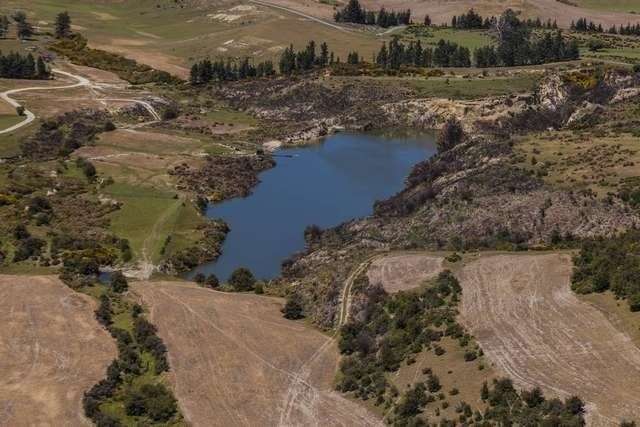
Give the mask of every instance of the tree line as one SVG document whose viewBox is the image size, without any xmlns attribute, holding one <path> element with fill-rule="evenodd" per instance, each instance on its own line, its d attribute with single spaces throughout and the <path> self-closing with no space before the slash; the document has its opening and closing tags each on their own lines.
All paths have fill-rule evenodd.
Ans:
<svg viewBox="0 0 640 427">
<path fill-rule="evenodd" d="M 574 60 L 579 59 L 579 49 L 577 43 L 574 41 L 567 43 L 562 36 L 561 31 L 556 31 L 555 34 L 547 33 L 542 37 L 532 41 L 525 39 L 514 42 L 500 43 L 497 48 L 493 46 L 487 46 L 479 48 L 474 51 L 474 60 L 477 67 L 517 66 L 518 65 L 534 65 L 569 60 Z"/>
<path fill-rule="evenodd" d="M 334 20 L 337 22 L 344 22 L 368 25 L 376 25 L 384 28 L 393 26 L 404 25 L 409 25 L 411 22 L 411 9 L 396 12 L 395 10 L 387 11 L 383 6 L 378 12 L 367 10 L 361 6 L 358 0 L 350 0 L 345 7 L 334 14 Z"/>
<path fill-rule="evenodd" d="M 467 13 L 457 16 L 453 16 L 451 20 L 451 27 L 459 29 L 488 29 L 493 27 L 498 20 L 493 16 L 489 18 L 484 18 L 477 13 L 474 9 L 470 9 Z"/>
<path fill-rule="evenodd" d="M 26 14 L 22 11 L 17 11 L 10 17 L 16 28 L 16 34 L 18 38 L 22 40 L 31 38 L 33 36 L 34 32 L 33 26 L 28 22 Z M 11 22 L 5 14 L 0 17 L 0 38 L 6 38 L 8 34 L 11 24 Z"/>
<path fill-rule="evenodd" d="M 212 81 L 231 81 L 247 79 L 247 78 L 271 76 L 275 74 L 275 69 L 272 61 L 266 61 L 255 64 L 248 58 L 244 58 L 240 60 L 229 59 L 225 60 L 221 59 L 214 61 L 207 59 L 202 60 L 192 65 L 190 72 L 190 81 L 192 85 L 206 84 Z"/>
<path fill-rule="evenodd" d="M 549 21 L 543 24 L 540 20 L 532 21 L 521 21 L 513 10 L 508 9 L 497 19 L 489 20 L 498 32 L 498 45 L 478 48 L 471 52 L 469 48 L 441 38 L 434 47 L 423 47 L 420 40 L 404 43 L 396 36 L 389 43 L 383 42 L 381 48 L 373 57 L 373 62 L 378 66 L 388 70 L 398 70 L 402 66 L 425 68 L 434 67 L 490 67 L 530 65 L 578 59 L 580 54 L 576 41 L 565 41 L 561 31 L 548 32 L 538 37 L 532 36 L 531 27 L 552 28 L 557 25 Z M 219 60 L 214 62 L 206 59 L 194 64 L 191 70 L 191 84 L 203 84 L 214 80 L 223 81 L 276 75 L 275 66 L 269 60 L 255 66 L 246 58 L 239 62 Z M 297 50 L 291 45 L 282 52 L 278 62 L 279 73 L 285 75 L 324 67 L 342 62 L 329 48 L 326 42 L 321 43 L 319 51 L 315 41 L 311 40 L 303 49 Z M 346 58 L 346 64 L 356 65 L 365 62 L 357 51 L 351 51 Z M 483 18 L 471 11 L 463 16 L 472 23 L 462 25 L 477 25 Z"/>
<path fill-rule="evenodd" d="M 328 44 L 324 43 L 320 44 L 320 52 L 316 53 L 316 43 L 312 39 L 303 50 L 295 51 L 292 45 L 285 49 L 280 58 L 279 63 L 279 69 L 282 74 L 290 74 L 296 71 L 300 71 L 309 70 L 315 67 L 323 67 L 335 62 L 334 52 L 329 52 Z"/>
<path fill-rule="evenodd" d="M 640 231 L 632 230 L 620 236 L 608 239 L 597 239 L 583 243 L 580 252 L 574 259 L 574 269 L 572 279 L 572 289 L 577 292 L 585 294 L 595 292 L 604 292 L 610 289 L 618 298 L 627 299 L 630 311 L 640 311 L 640 252 L 637 243 L 640 238 Z"/>
<path fill-rule="evenodd" d="M 15 25 L 17 37 L 22 40 L 31 38 L 34 34 L 34 29 L 31 23 L 28 22 L 26 13 L 22 11 L 16 11 L 11 17 Z M 68 37 L 72 34 L 71 29 L 71 19 L 67 11 L 57 14 L 54 27 L 55 38 L 64 38 Z M 0 38 L 7 38 L 11 24 L 11 20 L 5 15 L 0 15 Z"/>
<path fill-rule="evenodd" d="M 50 72 L 42 57 L 38 55 L 37 61 L 32 54 L 23 55 L 13 52 L 12 52 L 4 56 L 0 50 L 0 78 L 25 79 L 48 79 L 50 76 Z"/>
<path fill-rule="evenodd" d="M 573 31 L 584 33 L 606 33 L 601 23 L 596 25 L 593 21 L 588 20 L 585 18 L 579 18 L 576 22 L 572 21 L 570 28 Z M 621 24 L 617 27 L 613 24 L 606 32 L 610 34 L 640 36 L 640 22 L 633 25 L 629 23 L 625 26 Z"/>
<path fill-rule="evenodd" d="M 498 47 L 484 47 L 475 52 L 476 62 L 483 66 L 513 66 L 535 64 L 566 60 L 579 59 L 579 49 L 576 41 L 567 42 L 563 39 L 561 31 L 557 31 L 553 36 L 548 32 L 541 38 L 532 39 L 531 30 L 526 21 L 521 21 L 513 10 L 508 9 L 499 17 L 496 27 L 498 38 Z"/>
</svg>

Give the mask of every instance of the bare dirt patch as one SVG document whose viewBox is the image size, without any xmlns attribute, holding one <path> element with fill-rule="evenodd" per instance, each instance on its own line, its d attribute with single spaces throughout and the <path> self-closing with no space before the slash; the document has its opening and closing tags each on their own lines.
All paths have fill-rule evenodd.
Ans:
<svg viewBox="0 0 640 427">
<path fill-rule="evenodd" d="M 87 296 L 75 293 L 56 278 L 41 276 L 12 276 L 0 275 L 0 322 L 3 326 L 0 336 L 0 425 L 13 426 L 74 426 L 86 424 L 81 405 L 82 394 L 103 377 L 107 364 L 116 357 L 116 346 L 109 334 L 98 324 L 94 317 L 95 303 Z"/>
<path fill-rule="evenodd" d="M 399 255 L 393 255 L 377 259 L 372 263 L 367 272 L 367 275 L 370 283 L 381 283 L 386 291 L 390 293 L 416 288 L 423 282 L 436 276 L 442 269 L 444 259 L 441 257 L 422 254 L 401 254 Z"/>
<path fill-rule="evenodd" d="M 152 321 L 159 327 L 159 332 L 169 349 L 171 369 L 170 378 L 187 420 L 195 425 L 318 425 L 347 426 L 380 424 L 377 418 L 361 407 L 333 391 L 332 382 L 338 362 L 338 353 L 333 339 L 302 324 L 283 319 L 279 310 L 282 306 L 282 300 L 247 294 L 228 294 L 205 289 L 186 284 L 166 282 L 150 283 L 141 282 L 134 285 L 134 289 L 150 308 Z"/>
<path fill-rule="evenodd" d="M 570 290 L 571 258 L 566 254 L 547 254 L 543 255 L 497 255 L 479 259 L 464 267 L 459 276 L 463 288 L 462 307 L 462 319 L 464 324 L 474 335 L 498 370 L 512 378 L 518 386 L 529 388 L 538 386 L 548 393 L 562 397 L 574 394 L 582 397 L 588 404 L 590 422 L 594 425 L 617 425 L 621 419 L 640 419 L 640 351 L 627 335 L 617 330 L 605 316 L 593 306 L 579 300 Z"/>
</svg>

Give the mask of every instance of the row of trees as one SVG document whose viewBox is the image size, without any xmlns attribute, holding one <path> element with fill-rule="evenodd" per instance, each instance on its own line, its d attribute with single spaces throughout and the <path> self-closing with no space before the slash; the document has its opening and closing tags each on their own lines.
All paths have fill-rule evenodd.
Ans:
<svg viewBox="0 0 640 427">
<path fill-rule="evenodd" d="M 20 40 L 30 39 L 34 32 L 33 27 L 27 20 L 27 15 L 23 11 L 19 10 L 11 16 L 15 24 L 16 28 L 16 34 Z M 0 37 L 6 37 L 9 30 L 10 22 L 5 15 L 0 18 Z"/>
<path fill-rule="evenodd" d="M 451 27 L 459 29 L 488 29 L 493 27 L 498 20 L 493 16 L 490 18 L 484 18 L 474 11 L 474 9 L 470 9 L 467 13 L 457 16 L 453 16 L 451 22 Z"/>
<path fill-rule="evenodd" d="M 423 48 L 419 40 L 415 42 L 411 41 L 407 44 L 400 42 L 398 38 L 394 38 L 390 42 L 388 46 L 384 43 L 375 58 L 377 65 L 389 69 L 398 70 L 402 65 L 418 67 L 471 67 L 471 57 L 469 49 L 448 41 L 441 39 L 438 43 L 435 49 L 427 48 Z"/>
<path fill-rule="evenodd" d="M 604 33 L 605 31 L 601 23 L 596 25 L 593 21 L 588 20 L 585 18 L 579 18 L 576 22 L 572 21 L 570 28 L 573 31 L 585 33 Z M 614 24 L 605 32 L 612 34 L 629 35 L 640 36 L 640 22 L 633 25 L 631 23 L 627 23 L 626 27 L 621 24 L 617 28 Z"/>
<path fill-rule="evenodd" d="M 392 10 L 388 12 L 383 6 L 378 12 L 365 10 L 360 4 L 358 0 L 350 0 L 345 7 L 334 14 L 334 18 L 336 22 L 345 22 L 362 24 L 367 25 L 377 25 L 381 27 L 388 27 L 400 25 L 407 25 L 411 23 L 411 9 L 397 12 Z"/>
<path fill-rule="evenodd" d="M 589 241 L 583 243 L 580 252 L 574 259 L 574 269 L 572 279 L 572 289 L 579 293 L 603 292 L 610 289 L 617 297 L 627 299 L 631 311 L 640 311 L 640 251 L 637 244 L 640 238 L 640 231 L 634 230 L 614 238 Z"/>
<path fill-rule="evenodd" d="M 579 53 L 577 41 L 566 42 L 559 30 L 554 34 L 547 32 L 541 37 L 533 39 L 531 35 L 531 27 L 553 28 L 556 24 L 549 21 L 545 24 L 540 21 L 521 21 L 513 11 L 509 9 L 502 14 L 499 19 L 491 18 L 490 23 L 498 30 L 498 47 L 489 46 L 476 49 L 472 55 L 469 49 L 452 42 L 441 39 L 434 48 L 423 48 L 419 40 L 405 44 L 395 37 L 388 43 L 383 43 L 380 49 L 373 59 L 376 64 L 386 69 L 397 70 L 403 65 L 417 67 L 471 67 L 473 63 L 479 67 L 511 66 L 537 64 L 578 59 Z M 272 63 L 268 60 L 255 66 L 246 58 L 238 63 L 231 60 L 220 60 L 213 62 L 207 59 L 194 64 L 191 70 L 191 84 L 205 84 L 213 80 L 223 81 L 275 75 L 276 71 Z M 315 41 L 311 40 L 305 48 L 298 51 L 291 45 L 282 52 L 279 61 L 279 72 L 288 75 L 298 71 L 304 71 L 327 66 L 340 62 L 329 49 L 327 43 L 322 43 L 318 53 Z M 472 10 L 463 16 L 461 25 L 471 28 L 483 21 L 481 16 Z M 346 63 L 351 64 L 358 64 L 362 62 L 362 56 L 355 50 L 348 54 Z"/>
<path fill-rule="evenodd" d="M 23 40 L 31 38 L 34 33 L 34 28 L 27 20 L 26 14 L 22 11 L 16 11 L 12 16 L 12 20 L 14 21 L 16 28 L 16 34 L 18 38 Z M 56 38 L 67 38 L 72 34 L 71 29 L 71 20 L 69 14 L 65 11 L 57 15 L 54 29 Z M 0 38 L 7 38 L 11 24 L 11 22 L 6 15 L 0 15 Z"/>
<path fill-rule="evenodd" d="M 478 67 L 489 67 L 523 65 L 547 63 L 580 58 L 577 44 L 573 42 L 566 43 L 561 34 L 558 30 L 554 35 L 547 33 L 541 38 L 531 41 L 527 38 L 521 40 L 508 38 L 497 47 L 491 46 L 482 47 L 475 50 L 473 54 L 473 63 Z M 422 47 L 420 41 L 415 42 L 411 41 L 406 45 L 394 37 L 388 46 L 384 43 L 375 58 L 377 65 L 390 69 L 399 69 L 401 65 L 420 67 L 470 67 L 472 63 L 471 53 L 469 49 L 452 42 L 441 39 L 434 49 Z"/>
<path fill-rule="evenodd" d="M 328 45 L 325 43 L 320 44 L 320 52 L 316 53 L 316 43 L 312 39 L 303 50 L 295 51 L 292 45 L 285 49 L 280 58 L 279 63 L 279 69 L 282 74 L 290 74 L 296 71 L 300 71 L 309 70 L 315 67 L 322 67 L 334 63 L 334 53 L 329 51 Z"/>
<path fill-rule="evenodd" d="M 240 80 L 248 78 L 271 76 L 275 74 L 275 69 L 272 61 L 267 61 L 261 62 L 256 65 L 247 58 L 238 61 L 230 59 L 225 60 L 221 59 L 214 61 L 207 59 L 202 60 L 196 63 L 191 67 L 190 76 L 190 81 L 192 85 L 206 84 L 212 81 L 231 81 Z"/>
<path fill-rule="evenodd" d="M 507 9 L 500 17 L 496 25 L 498 40 L 498 45 L 495 49 L 496 60 L 494 65 L 503 66 L 512 66 L 555 61 L 579 59 L 579 52 L 577 42 L 573 41 L 566 43 L 559 31 L 553 37 L 546 33 L 543 38 L 531 41 L 531 29 L 525 21 L 521 21 L 513 10 Z M 484 62 L 492 65 L 490 48 L 484 48 L 480 55 Z M 552 54 L 541 50 L 555 46 Z"/>
<path fill-rule="evenodd" d="M 589 21 L 585 18 L 579 18 L 576 22 L 572 21 L 570 27 L 571 31 L 584 32 L 594 32 L 603 33 L 604 30 L 601 24 L 596 25 L 593 21 Z"/>
<path fill-rule="evenodd" d="M 467 13 L 458 16 L 454 16 L 451 21 L 451 27 L 459 29 L 488 29 L 497 27 L 498 20 L 495 16 L 487 17 L 483 17 L 477 13 L 474 9 L 470 9 Z M 558 29 L 557 20 L 552 21 L 549 19 L 544 23 L 539 17 L 534 20 L 529 18 L 525 21 L 523 21 L 526 26 L 531 28 L 546 29 Z"/>
<path fill-rule="evenodd" d="M 36 60 L 32 54 L 22 55 L 12 52 L 4 56 L 0 50 L 0 77 L 3 78 L 26 79 L 46 79 L 50 77 L 50 72 L 41 56 Z"/>
<path fill-rule="evenodd" d="M 531 65 L 579 59 L 579 49 L 576 41 L 565 42 L 560 31 L 557 31 L 554 35 L 547 33 L 541 38 L 531 41 L 526 39 L 518 40 L 509 39 L 509 42 L 503 42 L 496 48 L 493 46 L 487 46 L 479 48 L 474 51 L 474 61 L 477 67 L 488 67 L 522 65 Z"/>
</svg>

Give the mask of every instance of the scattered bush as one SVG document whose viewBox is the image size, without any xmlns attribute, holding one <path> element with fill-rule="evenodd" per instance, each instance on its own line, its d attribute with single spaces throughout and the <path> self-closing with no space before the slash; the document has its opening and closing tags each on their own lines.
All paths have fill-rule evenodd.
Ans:
<svg viewBox="0 0 640 427">
<path fill-rule="evenodd" d="M 295 292 L 287 297 L 286 303 L 282 310 L 284 317 L 291 320 L 295 320 L 300 319 L 304 317 L 304 311 L 302 303 L 302 299 L 300 295 Z"/>
<path fill-rule="evenodd" d="M 254 289 L 255 284 L 256 280 L 250 270 L 241 267 L 235 270 L 232 274 L 229 280 L 229 284 L 238 292 L 250 291 Z"/>
<path fill-rule="evenodd" d="M 147 416 L 157 422 L 168 422 L 177 412 L 177 402 L 168 389 L 162 384 L 144 384 L 139 391 L 134 391 L 128 399 L 125 407 L 127 415 L 136 416 Z"/>
</svg>

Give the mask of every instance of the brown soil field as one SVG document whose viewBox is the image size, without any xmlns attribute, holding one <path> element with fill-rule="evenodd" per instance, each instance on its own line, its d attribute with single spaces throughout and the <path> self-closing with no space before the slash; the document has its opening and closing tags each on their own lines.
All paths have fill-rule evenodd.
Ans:
<svg viewBox="0 0 640 427">
<path fill-rule="evenodd" d="M 3 327 L 0 333 L 0 426 L 75 426 L 89 424 L 84 417 L 81 402 L 83 393 L 104 377 L 106 367 L 117 355 L 115 343 L 108 333 L 98 324 L 94 317 L 95 303 L 90 297 L 74 292 L 56 278 L 48 276 L 12 276 L 0 275 L 0 323 Z"/>
<path fill-rule="evenodd" d="M 443 268 L 444 259 L 440 257 L 422 254 L 400 254 L 380 258 L 373 261 L 367 272 L 367 275 L 370 283 L 380 282 L 386 291 L 390 293 L 412 289 L 420 286 L 423 282 L 436 276 Z"/>
<path fill-rule="evenodd" d="M 570 290 L 571 258 L 566 254 L 545 254 L 541 255 L 499 255 L 482 258 L 465 266 L 459 275 L 463 289 L 462 306 L 462 322 L 474 335 L 498 371 L 512 378 L 519 387 L 528 388 L 539 386 L 547 393 L 561 397 L 578 394 L 587 403 L 589 424 L 594 425 L 617 425 L 621 419 L 640 420 L 640 350 L 627 335 L 620 331 L 595 307 L 578 299 Z"/>
<path fill-rule="evenodd" d="M 281 316 L 282 300 L 249 294 L 223 293 L 177 282 L 139 282 L 132 287 L 150 309 L 150 319 L 158 326 L 160 335 L 168 346 L 171 369 L 170 378 L 186 420 L 196 426 L 259 425 L 291 425 L 348 426 L 381 425 L 381 421 L 365 409 L 334 391 L 332 385 L 339 357 L 333 338 L 325 335 L 299 322 L 288 321 Z"/>
</svg>

